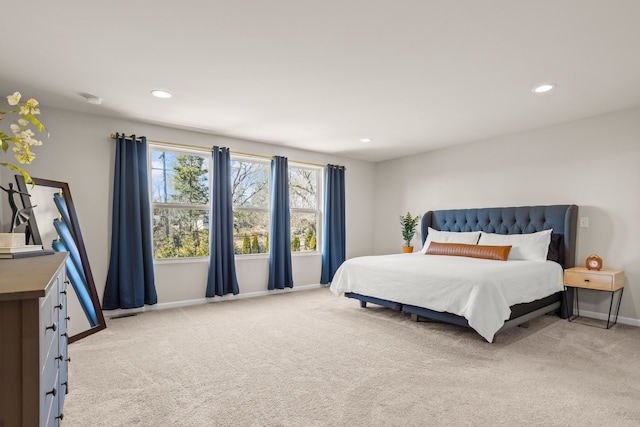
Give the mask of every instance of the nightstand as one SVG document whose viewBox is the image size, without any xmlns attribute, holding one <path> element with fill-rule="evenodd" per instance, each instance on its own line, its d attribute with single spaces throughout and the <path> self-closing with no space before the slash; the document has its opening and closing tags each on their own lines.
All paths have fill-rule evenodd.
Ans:
<svg viewBox="0 0 640 427">
<path fill-rule="evenodd" d="M 589 270 L 583 267 L 573 267 L 564 271 L 564 283 L 565 287 L 571 287 L 575 288 L 575 309 L 576 313 L 574 316 L 570 316 L 568 320 L 572 321 L 579 317 L 578 293 L 578 289 L 588 289 L 600 291 L 610 292 L 611 296 L 609 312 L 607 319 L 606 330 L 617 323 L 621 300 L 625 282 L 624 271 L 620 270 Z M 611 323 L 611 316 L 615 292 L 619 292 L 619 295 L 613 323 Z"/>
</svg>

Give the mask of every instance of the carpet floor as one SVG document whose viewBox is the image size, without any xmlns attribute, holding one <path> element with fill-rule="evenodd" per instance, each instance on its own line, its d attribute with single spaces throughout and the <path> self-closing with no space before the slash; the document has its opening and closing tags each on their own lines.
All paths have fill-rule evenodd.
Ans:
<svg viewBox="0 0 640 427">
<path fill-rule="evenodd" d="M 640 328 L 619 324 L 608 331 L 547 316 L 533 320 L 528 328 L 514 328 L 497 335 L 495 343 L 489 344 L 471 329 L 433 322 L 412 322 L 408 315 L 377 307 L 359 309 L 357 301 L 334 296 L 327 288 L 144 313 L 131 317 L 107 320 L 107 329 L 70 345 L 69 390 L 65 403 L 63 427 L 88 426 L 514 426 L 640 426 Z"/>
</svg>

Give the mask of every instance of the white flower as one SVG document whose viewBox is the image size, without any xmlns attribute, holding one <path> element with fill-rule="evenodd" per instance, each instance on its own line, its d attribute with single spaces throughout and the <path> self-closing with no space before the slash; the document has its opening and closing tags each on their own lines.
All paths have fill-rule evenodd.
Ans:
<svg viewBox="0 0 640 427">
<path fill-rule="evenodd" d="M 19 103 L 21 96 L 22 95 L 18 92 L 14 92 L 14 94 L 12 95 L 7 96 L 7 98 L 9 105 L 16 105 Z"/>
<path fill-rule="evenodd" d="M 25 103 L 25 107 L 28 108 L 29 112 L 30 113 L 34 115 L 40 114 L 40 110 L 37 108 L 39 104 L 37 100 L 31 98 Z"/>
<path fill-rule="evenodd" d="M 18 116 L 17 121 L 11 124 L 10 128 L 14 135 L 13 137 L 9 137 L 6 133 L 0 132 L 0 136 L 2 145 L 2 152 L 6 152 L 8 148 L 8 142 L 11 141 L 15 144 L 12 149 L 15 159 L 21 164 L 30 164 L 35 158 L 35 154 L 31 151 L 31 147 L 42 145 L 42 142 L 33 138 L 35 132 L 29 128 L 32 124 L 38 132 L 46 130 L 44 125 L 34 116 L 40 114 L 39 105 L 38 101 L 32 98 L 25 102 L 21 103 L 21 93 L 15 92 L 11 95 L 6 96 L 8 104 L 13 107 L 7 110 L 0 109 L 0 121 L 5 120 L 8 115 L 15 114 Z M 31 182 L 30 176 L 22 167 L 6 162 L 1 162 L 0 166 L 6 166 L 21 173 L 27 183 Z"/>
<path fill-rule="evenodd" d="M 24 129 L 20 134 L 19 138 L 24 139 L 28 138 L 34 135 L 33 131 L 29 129 Z"/>
</svg>

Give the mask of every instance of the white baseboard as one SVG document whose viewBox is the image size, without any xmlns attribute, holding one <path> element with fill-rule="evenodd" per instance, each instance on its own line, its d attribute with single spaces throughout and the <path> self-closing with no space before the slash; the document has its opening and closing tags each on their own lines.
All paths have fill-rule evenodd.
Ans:
<svg viewBox="0 0 640 427">
<path fill-rule="evenodd" d="M 320 288 L 324 286 L 318 284 L 296 286 L 293 288 L 286 288 L 282 290 L 278 289 L 271 291 L 268 290 L 264 291 L 245 293 L 241 293 L 237 295 L 229 294 L 221 297 L 217 296 L 213 298 L 204 298 L 171 302 L 154 304 L 132 309 L 120 309 L 103 311 L 104 316 L 112 318 L 128 316 L 144 312 L 197 305 L 216 302 L 220 302 L 239 299 L 260 297 L 269 295 L 273 295 L 291 292 L 301 291 Z"/>
<path fill-rule="evenodd" d="M 607 321 L 608 313 L 593 312 L 580 309 L 580 316 L 592 318 L 599 320 Z M 627 324 L 627 325 L 636 326 L 640 327 L 640 319 L 637 319 L 619 316 L 618 319 L 618 323 Z M 611 321 L 613 322 L 615 319 L 615 314 L 612 314 Z"/>
</svg>

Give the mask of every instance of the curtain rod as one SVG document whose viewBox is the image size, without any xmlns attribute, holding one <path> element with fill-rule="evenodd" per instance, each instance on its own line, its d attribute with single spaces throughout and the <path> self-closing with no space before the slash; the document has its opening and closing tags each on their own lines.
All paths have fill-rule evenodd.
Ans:
<svg viewBox="0 0 640 427">
<path fill-rule="evenodd" d="M 204 150 L 208 149 L 205 147 L 187 144 L 170 142 L 147 139 L 146 141 L 157 145 L 161 145 L 178 148 L 183 148 L 200 150 Z M 252 157 L 272 160 L 273 156 L 260 155 L 256 154 L 233 151 L 230 150 L 230 153 L 236 155 Z M 312 166 L 323 167 L 327 167 L 327 165 L 323 164 L 293 160 L 290 160 L 293 162 Z M 129 136 L 125 136 L 125 140 L 129 141 L 134 140 Z M 116 135 L 112 133 L 110 136 L 111 139 L 116 139 Z M 141 138 L 136 138 L 136 142 L 141 142 Z M 340 168 L 347 169 L 343 166 L 340 166 Z"/>
</svg>

